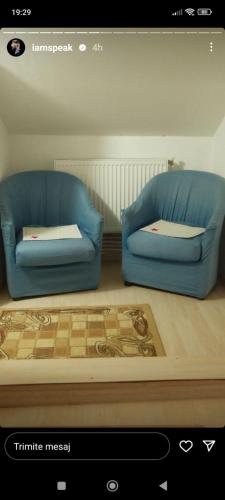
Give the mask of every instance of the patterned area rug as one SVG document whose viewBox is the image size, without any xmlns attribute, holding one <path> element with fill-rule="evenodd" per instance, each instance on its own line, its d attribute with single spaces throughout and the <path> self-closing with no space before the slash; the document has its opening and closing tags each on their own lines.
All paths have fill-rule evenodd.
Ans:
<svg viewBox="0 0 225 500">
<path fill-rule="evenodd" d="M 0 310 L 0 359 L 24 359 L 99 357 L 166 356 L 165 352 L 149 305 L 139 305 L 110 306 L 56 309 L 6 310 Z"/>
</svg>

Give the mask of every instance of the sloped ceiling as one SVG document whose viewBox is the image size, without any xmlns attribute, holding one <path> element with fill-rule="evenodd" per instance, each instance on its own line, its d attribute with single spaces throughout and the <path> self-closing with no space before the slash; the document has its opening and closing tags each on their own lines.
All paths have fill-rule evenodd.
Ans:
<svg viewBox="0 0 225 500">
<path fill-rule="evenodd" d="M 8 41 L 16 35 L 2 33 L 0 77 L 1 86 L 0 97 L 0 115 L 11 133 L 28 134 L 108 135 L 209 136 L 214 135 L 225 114 L 225 40 L 223 34 L 209 34 L 179 33 L 167 34 L 165 29 L 163 34 L 112 34 L 86 35 L 68 34 L 16 34 L 26 43 L 26 52 L 19 58 L 11 57 L 5 49 Z M 73 43 L 74 52 L 56 53 L 31 52 L 32 43 L 46 45 Z M 86 52 L 79 52 L 78 47 L 81 42 L 87 45 Z M 102 45 L 103 51 L 91 50 L 95 43 Z M 214 42 L 214 52 L 210 54 L 209 47 L 210 40 Z"/>
</svg>

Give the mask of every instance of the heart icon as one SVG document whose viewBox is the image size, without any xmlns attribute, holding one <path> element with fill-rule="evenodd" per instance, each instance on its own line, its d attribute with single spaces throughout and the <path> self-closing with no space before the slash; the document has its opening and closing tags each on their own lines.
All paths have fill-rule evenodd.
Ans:
<svg viewBox="0 0 225 500">
<path fill-rule="evenodd" d="M 184 451 L 186 453 L 190 451 L 193 446 L 193 442 L 189 440 L 184 440 L 180 441 L 179 445 L 183 452 Z"/>
</svg>

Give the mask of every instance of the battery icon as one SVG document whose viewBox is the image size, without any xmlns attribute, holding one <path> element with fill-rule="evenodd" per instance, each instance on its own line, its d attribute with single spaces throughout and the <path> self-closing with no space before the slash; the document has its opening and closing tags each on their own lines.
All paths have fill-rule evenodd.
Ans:
<svg viewBox="0 0 225 500">
<path fill-rule="evenodd" d="M 201 8 L 197 10 L 197 14 L 200 15 L 204 16 L 211 15 L 213 11 L 209 8 Z"/>
</svg>

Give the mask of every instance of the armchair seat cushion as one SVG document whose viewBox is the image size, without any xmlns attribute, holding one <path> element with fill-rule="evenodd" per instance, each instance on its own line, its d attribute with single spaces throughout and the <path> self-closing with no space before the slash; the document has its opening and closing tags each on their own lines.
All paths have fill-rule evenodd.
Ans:
<svg viewBox="0 0 225 500">
<path fill-rule="evenodd" d="M 180 238 L 176 238 L 153 234 L 140 230 L 138 230 L 129 236 L 127 240 L 127 245 L 130 252 L 135 255 L 151 259 L 163 260 L 181 262 L 197 262 L 201 259 L 202 241 L 202 235 L 190 239 Z"/>
<path fill-rule="evenodd" d="M 25 267 L 62 265 L 72 263 L 91 262 L 95 257 L 95 248 L 91 240 L 81 231 L 82 235 L 82 239 L 66 239 L 43 241 L 22 241 L 22 231 L 18 234 L 16 249 L 16 265 L 18 266 Z"/>
</svg>

